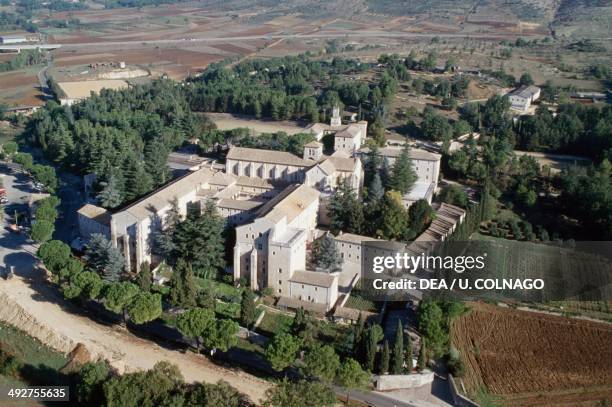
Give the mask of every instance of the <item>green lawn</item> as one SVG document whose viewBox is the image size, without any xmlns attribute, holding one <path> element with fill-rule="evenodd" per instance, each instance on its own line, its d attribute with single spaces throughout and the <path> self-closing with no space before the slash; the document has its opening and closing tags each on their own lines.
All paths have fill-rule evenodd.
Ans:
<svg viewBox="0 0 612 407">
<path fill-rule="evenodd" d="M 0 323 L 0 349 L 21 359 L 24 363 L 36 366 L 43 366 L 51 369 L 58 370 L 65 366 L 68 361 L 66 356 L 46 346 L 37 340 L 18 330 L 7 324 Z"/>
<path fill-rule="evenodd" d="M 293 317 L 281 313 L 277 313 L 266 311 L 266 313 L 257 329 L 257 331 L 265 335 L 271 336 L 277 333 L 282 332 L 288 332 L 293 321 Z"/>
<path fill-rule="evenodd" d="M 234 287 L 235 286 L 229 284 L 210 279 L 206 279 L 197 277 L 195 279 L 198 287 L 203 288 L 211 286 L 213 287 L 217 297 L 220 297 L 226 301 L 231 300 L 231 302 L 240 302 L 242 293 L 242 289 Z"/>
<path fill-rule="evenodd" d="M 345 305 L 346 308 L 351 308 L 359 310 L 373 312 L 377 312 L 377 308 L 374 302 L 354 294 L 350 296 Z"/>
</svg>

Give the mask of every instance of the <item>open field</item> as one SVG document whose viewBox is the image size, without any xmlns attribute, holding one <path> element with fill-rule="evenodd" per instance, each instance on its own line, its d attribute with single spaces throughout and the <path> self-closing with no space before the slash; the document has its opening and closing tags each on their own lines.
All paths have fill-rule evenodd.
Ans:
<svg viewBox="0 0 612 407">
<path fill-rule="evenodd" d="M 293 121 L 283 121 L 259 120 L 249 116 L 235 115 L 223 113 L 209 113 L 205 114 L 216 124 L 217 128 L 224 130 L 229 130 L 237 128 L 248 128 L 256 134 L 282 131 L 290 135 L 306 131 L 305 126 Z"/>
<path fill-rule="evenodd" d="M 484 385 L 488 392 L 501 397 L 504 405 L 519 406 L 552 405 L 592 405 L 599 400 L 612 398 L 612 366 L 608 361 L 612 360 L 612 325 L 511 309 L 480 303 L 471 303 L 471 311 L 454 322 L 452 328 L 452 344 L 458 349 L 465 364 L 465 374 L 462 381 L 469 395 L 474 396 Z"/>
</svg>

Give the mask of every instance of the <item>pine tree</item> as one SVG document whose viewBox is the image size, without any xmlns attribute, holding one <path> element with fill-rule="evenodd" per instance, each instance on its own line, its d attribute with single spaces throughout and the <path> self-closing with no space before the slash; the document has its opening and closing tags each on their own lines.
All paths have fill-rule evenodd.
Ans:
<svg viewBox="0 0 612 407">
<path fill-rule="evenodd" d="M 363 208 L 361 203 L 358 199 L 351 185 L 344 179 L 339 184 L 330 201 L 328 209 L 328 213 L 330 217 L 330 231 L 335 234 L 341 231 L 351 233 L 360 234 L 364 223 Z"/>
<path fill-rule="evenodd" d="M 401 320 L 398 320 L 394 345 L 393 352 L 393 358 L 392 363 L 391 370 L 393 374 L 402 374 L 403 370 L 403 364 L 404 360 L 403 351 L 404 351 L 403 338 L 404 335 Z"/>
<path fill-rule="evenodd" d="M 158 186 L 167 182 L 170 178 L 170 171 L 167 162 L 169 151 L 165 144 L 159 139 L 153 139 L 145 144 L 144 155 L 145 171 L 150 175 L 153 185 Z"/>
<path fill-rule="evenodd" d="M 89 266 L 102 274 L 107 281 L 119 281 L 124 265 L 124 259 L 122 254 L 119 249 L 112 246 L 112 243 L 100 234 L 92 234 L 86 248 L 85 258 Z"/>
<path fill-rule="evenodd" d="M 426 346 L 425 339 L 424 337 L 421 337 L 421 343 L 417 364 L 417 368 L 419 372 L 421 372 L 426 369 L 427 365 L 427 350 Z"/>
<path fill-rule="evenodd" d="M 406 335 L 406 339 L 404 343 L 405 345 L 405 350 L 404 354 L 405 358 L 405 363 L 407 368 L 409 372 L 411 372 L 414 366 L 413 365 L 413 357 L 412 342 L 410 336 L 411 335 Z"/>
<path fill-rule="evenodd" d="M 379 173 L 379 169 L 383 164 L 383 160 L 380 155 L 379 151 L 378 146 L 374 144 L 370 147 L 370 151 L 367 153 L 364 166 L 364 181 L 366 185 L 369 185 L 372 181 L 375 175 Z"/>
<path fill-rule="evenodd" d="M 149 192 L 153 187 L 153 183 L 150 175 L 145 170 L 142 162 L 132 156 L 126 159 L 124 174 L 125 180 L 124 197 L 125 201 L 130 201 L 139 198 Z"/>
<path fill-rule="evenodd" d="M 139 273 L 137 277 L 137 281 L 138 285 L 142 291 L 150 291 L 151 286 L 153 277 L 151 271 L 149 262 L 143 262 L 140 267 Z"/>
<path fill-rule="evenodd" d="M 184 221 L 179 223 L 173 235 L 173 240 L 176 246 L 175 252 L 177 258 L 191 259 L 192 264 L 199 276 L 203 277 L 207 277 L 221 269 L 225 266 L 225 252 L 224 221 L 218 214 L 214 202 L 208 201 L 202 214 L 190 213 Z"/>
<path fill-rule="evenodd" d="M 389 372 L 390 354 L 389 345 L 387 340 L 384 341 L 383 349 L 381 357 L 379 370 L 379 374 L 385 374 Z"/>
<path fill-rule="evenodd" d="M 383 199 L 381 207 L 381 214 L 378 220 L 379 228 L 375 234 L 384 239 L 393 240 L 397 240 L 401 238 L 408 227 L 409 217 L 402 203 L 402 198 L 397 191 L 387 191 Z"/>
<path fill-rule="evenodd" d="M 396 160 L 392 168 L 388 183 L 388 187 L 401 193 L 404 194 L 408 193 L 412 188 L 417 179 L 416 173 L 413 167 L 412 159 L 410 157 L 410 150 L 408 144 L 406 144 L 400 155 Z"/>
<path fill-rule="evenodd" d="M 338 250 L 335 239 L 331 235 L 327 234 L 316 241 L 313 250 L 313 261 L 316 271 L 320 271 L 329 273 L 333 273 L 342 271 L 342 266 L 343 262 Z"/>
<path fill-rule="evenodd" d="M 111 175 L 107 181 L 100 182 L 101 190 L 96 197 L 100 205 L 106 208 L 115 208 L 119 206 L 122 202 L 121 191 L 119 185 L 115 176 Z"/>
<path fill-rule="evenodd" d="M 165 215 L 164 219 L 160 219 L 161 228 L 155 232 L 153 237 L 154 245 L 154 252 L 160 255 L 165 259 L 169 261 L 172 260 L 172 256 L 176 249 L 176 245 L 174 241 L 174 234 L 177 226 L 181 221 L 181 216 L 179 211 L 177 198 L 175 197 L 170 202 L 171 206 Z"/>
</svg>

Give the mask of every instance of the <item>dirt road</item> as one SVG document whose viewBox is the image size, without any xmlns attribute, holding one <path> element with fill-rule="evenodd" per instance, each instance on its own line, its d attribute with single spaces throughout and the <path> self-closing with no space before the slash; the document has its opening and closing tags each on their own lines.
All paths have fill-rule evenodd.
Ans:
<svg viewBox="0 0 612 407">
<path fill-rule="evenodd" d="M 152 342 L 138 338 L 121 328 L 99 324 L 88 318 L 67 312 L 72 304 L 65 304 L 63 299 L 41 281 L 27 281 L 18 276 L 8 281 L 0 281 L 0 319 L 26 331 L 33 336 L 61 351 L 68 352 L 79 342 L 83 343 L 93 355 L 106 359 L 120 371 L 125 372 L 152 368 L 155 363 L 165 360 L 178 365 L 186 381 L 200 381 L 213 383 L 223 379 L 242 392 L 246 394 L 253 400 L 261 400 L 270 383 L 238 370 L 218 367 L 202 356 L 165 349 Z"/>
</svg>

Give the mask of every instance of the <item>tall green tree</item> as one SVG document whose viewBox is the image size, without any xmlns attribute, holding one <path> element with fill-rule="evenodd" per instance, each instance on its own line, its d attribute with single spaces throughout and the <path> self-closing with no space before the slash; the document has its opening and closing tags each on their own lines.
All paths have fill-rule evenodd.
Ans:
<svg viewBox="0 0 612 407">
<path fill-rule="evenodd" d="M 139 287 L 129 282 L 116 282 L 108 285 L 106 288 L 103 295 L 104 305 L 105 308 L 111 311 L 122 315 L 125 323 L 127 308 L 136 295 L 140 292 Z"/>
<path fill-rule="evenodd" d="M 297 406 L 310 407 L 330 407 L 336 404 L 336 400 L 335 395 L 330 386 L 323 383 L 311 382 L 304 380 L 300 380 L 296 382 L 292 382 L 285 378 L 276 385 L 266 391 L 266 398 L 263 403 L 263 407 L 293 407 Z"/>
<path fill-rule="evenodd" d="M 421 342 L 419 354 L 417 362 L 417 368 L 419 372 L 421 372 L 427 368 L 427 353 L 426 340 L 423 336 L 423 338 L 421 338 Z"/>
<path fill-rule="evenodd" d="M 100 182 L 101 189 L 96 198 L 101 206 L 112 209 L 120 206 L 123 201 L 121 188 L 118 181 L 116 175 L 110 175 L 109 180 Z"/>
<path fill-rule="evenodd" d="M 409 226 L 409 219 L 408 214 L 403 205 L 401 195 L 396 191 L 387 191 L 383 199 L 377 224 L 378 228 L 376 231 L 376 235 L 381 238 L 389 240 L 400 240 L 404 235 Z"/>
<path fill-rule="evenodd" d="M 413 166 L 412 160 L 410 156 L 410 149 L 407 143 L 401 153 L 392 166 L 390 177 L 387 184 L 388 188 L 395 190 L 403 194 L 408 193 L 412 188 L 417 179 L 417 176 Z"/>
<path fill-rule="evenodd" d="M 351 358 L 347 358 L 341 365 L 337 374 L 337 383 L 347 390 L 347 404 L 350 400 L 350 391 L 356 389 L 363 389 L 368 385 L 369 379 L 369 374 L 362 369 L 358 362 Z"/>
<path fill-rule="evenodd" d="M 337 369 L 339 368 L 340 360 L 333 347 L 326 345 L 321 346 L 316 346 L 306 353 L 304 360 L 305 367 L 303 369 L 304 374 L 308 377 L 313 377 L 325 383 L 331 383 L 335 377 Z"/>
<path fill-rule="evenodd" d="M 124 264 L 124 259 L 122 254 L 118 248 L 112 246 L 111 242 L 105 238 L 102 234 L 92 234 L 86 247 L 85 256 L 88 265 L 103 275 L 104 278 L 109 281 L 118 281 L 123 270 Z"/>
<path fill-rule="evenodd" d="M 403 354 L 404 350 L 403 338 L 404 336 L 403 327 L 400 319 L 397 324 L 395 340 L 393 350 L 393 357 L 391 370 L 393 374 L 402 374 L 403 370 L 404 356 Z"/>
<path fill-rule="evenodd" d="M 170 302 L 174 305 L 182 307 L 191 307 L 196 305 L 196 294 L 197 290 L 192 267 L 191 264 L 180 258 L 177 262 L 174 268 L 170 281 Z"/>
<path fill-rule="evenodd" d="M 149 262 L 143 262 L 140 266 L 140 270 L 136 280 L 138 285 L 141 290 L 146 292 L 150 291 L 153 280 L 153 276 L 151 271 L 151 267 Z"/>
<path fill-rule="evenodd" d="M 266 358 L 271 365 L 273 369 L 279 372 L 293 364 L 301 345 L 301 339 L 289 334 L 283 332 L 276 334 L 268 344 L 265 352 Z"/>
<path fill-rule="evenodd" d="M 215 318 L 214 311 L 208 309 L 198 308 L 193 308 L 179 315 L 177 319 L 177 327 L 179 331 L 182 334 L 187 337 L 196 340 L 199 352 L 202 344 L 202 336 L 206 335 L 209 336 L 215 332 Z"/>
<path fill-rule="evenodd" d="M 360 234 L 363 226 L 364 221 L 363 208 L 361 203 L 358 199 L 355 192 L 347 180 L 341 180 L 333 194 L 329 204 L 328 211 L 330 218 L 330 231 L 335 234 L 342 232 Z"/>
<path fill-rule="evenodd" d="M 335 239 L 330 234 L 326 234 L 315 242 L 312 254 L 314 264 L 316 271 L 319 271 L 329 273 L 336 273 L 342 271 L 342 267 L 343 261 L 341 257 Z"/>
<path fill-rule="evenodd" d="M 242 294 L 241 302 L 240 315 L 240 319 L 242 324 L 249 329 L 254 325 L 257 314 L 257 311 L 255 301 L 255 295 L 250 289 L 245 289 Z"/>
<path fill-rule="evenodd" d="M 390 356 L 390 352 L 389 345 L 387 340 L 385 340 L 383 346 L 383 348 L 380 361 L 379 370 L 379 374 L 386 374 L 389 372 Z"/>
<path fill-rule="evenodd" d="M 410 336 L 411 335 L 406 335 L 406 339 L 404 342 L 405 348 L 404 352 L 405 358 L 405 362 L 408 372 L 411 372 L 414 366 L 413 365 L 413 355 L 412 342 Z"/>
<path fill-rule="evenodd" d="M 162 315 L 161 295 L 156 293 L 139 292 L 135 297 L 128 307 L 127 310 L 130 320 L 136 324 L 142 324 L 156 319 Z"/>
<path fill-rule="evenodd" d="M 51 239 L 54 232 L 55 228 L 52 222 L 42 219 L 38 220 L 32 225 L 31 236 L 33 240 L 40 243 L 45 242 Z"/>
<path fill-rule="evenodd" d="M 421 302 L 418 309 L 419 330 L 426 341 L 429 348 L 433 351 L 435 355 L 441 355 L 441 354 L 448 339 L 448 334 L 444 332 L 444 318 L 443 313 L 440 307 L 435 301 L 427 299 Z"/>
<path fill-rule="evenodd" d="M 182 222 L 178 224 L 174 233 L 173 238 L 176 245 L 176 258 L 190 259 L 197 275 L 204 277 L 216 272 L 225 266 L 225 247 L 224 230 L 225 222 L 217 212 L 215 205 L 212 201 L 208 201 L 201 215 L 196 213 L 192 213 Z"/>
</svg>

